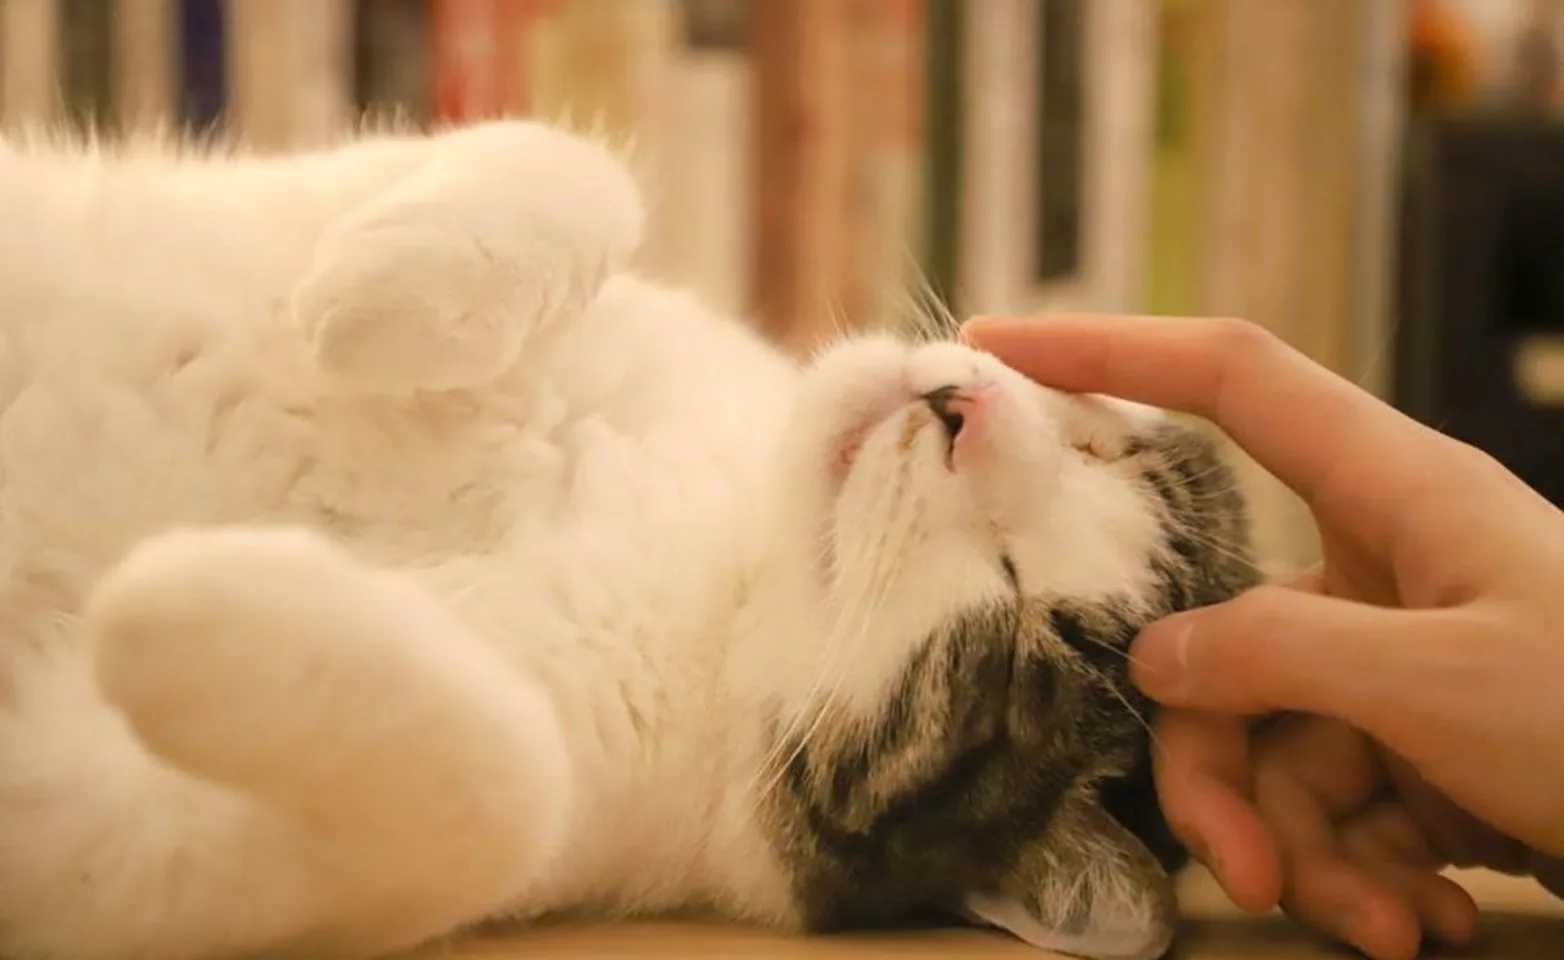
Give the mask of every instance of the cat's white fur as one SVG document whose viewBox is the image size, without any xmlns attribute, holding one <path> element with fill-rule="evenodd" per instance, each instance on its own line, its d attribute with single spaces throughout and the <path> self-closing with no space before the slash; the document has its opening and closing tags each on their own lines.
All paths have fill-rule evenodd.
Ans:
<svg viewBox="0 0 1564 960">
<path fill-rule="evenodd" d="M 733 916 L 786 925 L 797 920 L 785 874 L 752 810 L 777 777 L 762 718 L 804 725 L 871 712 L 917 642 L 954 611 L 1007 590 L 1001 550 L 1030 584 L 1074 597 L 1124 593 L 1157 533 L 1149 508 L 1089 455 L 1139 413 L 1049 393 L 966 347 L 866 338 L 840 344 L 803 369 L 741 325 L 625 272 L 643 229 L 639 193 L 618 158 L 596 143 L 532 124 L 506 122 L 425 137 L 371 137 L 307 157 L 273 158 L 0 145 L 0 953 L 22 959 L 172 960 L 250 955 L 260 947 L 359 954 L 408 946 L 485 918 L 573 912 L 612 916 L 705 903 Z M 985 429 L 955 470 L 945 465 L 940 428 L 916 395 L 942 385 L 989 389 Z M 844 437 L 872 426 L 838 491 Z"/>
</svg>

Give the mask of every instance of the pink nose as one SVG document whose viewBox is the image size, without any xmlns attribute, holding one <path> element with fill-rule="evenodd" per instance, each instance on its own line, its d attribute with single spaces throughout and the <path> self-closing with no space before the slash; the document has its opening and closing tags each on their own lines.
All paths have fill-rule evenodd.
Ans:
<svg viewBox="0 0 1564 960">
<path fill-rule="evenodd" d="M 923 399 L 944 427 L 951 441 L 950 467 L 955 468 L 963 458 L 971 456 L 970 450 L 982 443 L 987 432 L 985 428 L 986 413 L 993 400 L 991 388 L 967 391 L 952 387 L 943 387 L 923 395 Z"/>
</svg>

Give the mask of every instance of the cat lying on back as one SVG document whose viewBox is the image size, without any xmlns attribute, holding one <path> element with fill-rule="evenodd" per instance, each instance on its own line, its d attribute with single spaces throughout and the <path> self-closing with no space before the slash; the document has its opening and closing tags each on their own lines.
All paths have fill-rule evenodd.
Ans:
<svg viewBox="0 0 1564 960">
<path fill-rule="evenodd" d="M 1145 703 L 1126 681 L 1125 647 L 1141 623 L 1166 611 L 1221 600 L 1253 583 L 1243 504 L 1211 443 L 1153 410 L 1048 391 L 958 343 L 848 338 L 802 369 L 741 325 L 625 272 L 642 235 L 642 202 L 622 163 L 596 143 L 531 123 L 493 123 L 428 137 L 369 137 L 331 151 L 280 159 L 78 150 L 0 142 L 0 953 L 14 960 L 215 960 L 271 953 L 362 957 L 416 945 L 488 919 L 610 918 L 678 911 L 815 932 L 911 922 L 930 913 L 995 925 L 1031 943 L 1097 958 L 1154 958 L 1169 945 L 1175 919 L 1168 878 L 1132 816 L 1112 816 L 1098 794 L 1124 780 L 1145 793 Z"/>
</svg>

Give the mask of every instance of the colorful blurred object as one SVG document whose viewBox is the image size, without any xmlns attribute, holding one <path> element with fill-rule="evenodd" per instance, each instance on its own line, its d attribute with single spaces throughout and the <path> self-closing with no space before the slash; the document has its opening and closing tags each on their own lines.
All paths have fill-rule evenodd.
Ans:
<svg viewBox="0 0 1564 960">
<path fill-rule="evenodd" d="M 1564 50 L 1564 0 L 1412 0 L 1409 25 L 1410 61 L 1410 106 L 1415 112 L 1445 112 L 1473 109 L 1536 113 L 1558 113 L 1564 106 L 1564 86 L 1561 82 L 1561 54 Z"/>
<path fill-rule="evenodd" d="M 1465 20 L 1443 0 L 1414 0 L 1410 25 L 1409 94 L 1412 108 L 1417 111 L 1450 109 L 1471 101 L 1477 90 L 1477 42 Z"/>
</svg>

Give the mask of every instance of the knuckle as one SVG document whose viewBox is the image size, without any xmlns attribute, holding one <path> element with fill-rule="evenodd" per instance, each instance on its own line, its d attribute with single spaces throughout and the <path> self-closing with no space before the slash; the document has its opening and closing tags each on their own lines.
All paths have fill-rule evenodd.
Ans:
<svg viewBox="0 0 1564 960">
<path fill-rule="evenodd" d="M 1265 327 L 1252 321 L 1236 318 L 1218 318 L 1211 321 L 1210 336 L 1219 353 L 1226 357 L 1251 358 L 1269 355 L 1277 349 L 1281 342 L 1277 335 Z"/>
<path fill-rule="evenodd" d="M 1476 476 L 1498 478 L 1510 476 L 1511 472 L 1500 460 L 1488 451 L 1463 441 L 1453 441 L 1462 464 Z"/>
<path fill-rule="evenodd" d="M 1424 488 L 1428 493 L 1436 495 L 1443 494 L 1463 498 L 1472 496 L 1474 484 L 1482 488 L 1503 487 L 1520 482 L 1511 469 L 1490 452 L 1466 442 L 1444 434 L 1437 434 L 1428 458 L 1437 469 L 1428 469 L 1424 482 Z"/>
<path fill-rule="evenodd" d="M 1234 626 L 1241 626 L 1246 631 L 1262 631 L 1279 626 L 1282 621 L 1282 606 L 1291 592 L 1287 587 L 1273 583 L 1262 583 L 1247 590 L 1228 604 L 1228 612 L 1236 622 Z"/>
<path fill-rule="evenodd" d="M 1209 657 L 1212 653 L 1220 662 L 1210 666 L 1221 671 L 1228 684 L 1268 687 L 1275 684 L 1278 647 L 1293 630 L 1288 618 L 1292 591 L 1279 585 L 1263 584 L 1252 588 L 1226 604 L 1204 639 L 1202 654 Z"/>
</svg>

